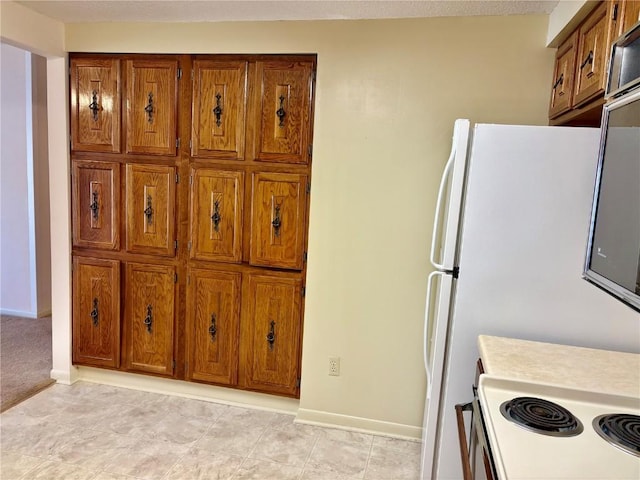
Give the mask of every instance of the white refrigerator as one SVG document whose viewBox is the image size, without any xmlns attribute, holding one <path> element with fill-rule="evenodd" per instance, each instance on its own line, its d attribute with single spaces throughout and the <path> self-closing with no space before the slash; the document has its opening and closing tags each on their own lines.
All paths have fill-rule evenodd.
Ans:
<svg viewBox="0 0 640 480">
<path fill-rule="evenodd" d="M 479 124 L 471 127 L 469 120 L 456 120 L 454 127 L 452 152 L 444 171 L 439 192 L 430 260 L 434 269 L 428 280 L 424 336 L 424 355 L 427 383 L 423 431 L 421 479 L 458 480 L 462 479 L 454 405 L 471 401 L 477 357 L 477 336 L 483 334 L 640 353 L 640 314 L 582 279 L 601 130 L 593 128 L 524 126 Z"/>
</svg>

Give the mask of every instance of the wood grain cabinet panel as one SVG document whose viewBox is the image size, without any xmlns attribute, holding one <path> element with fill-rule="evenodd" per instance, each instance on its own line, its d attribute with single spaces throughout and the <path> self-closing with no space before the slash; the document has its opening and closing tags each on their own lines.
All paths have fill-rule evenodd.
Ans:
<svg viewBox="0 0 640 480">
<path fill-rule="evenodd" d="M 623 0 L 621 4 L 621 15 L 622 25 L 620 33 L 621 34 L 628 31 L 635 24 L 640 21 L 640 0 Z"/>
<path fill-rule="evenodd" d="M 153 265 L 130 263 L 126 267 L 126 314 L 125 323 L 127 330 L 128 346 L 127 369 L 171 376 L 173 371 L 175 270 L 172 266 Z"/>
<path fill-rule="evenodd" d="M 70 62 L 71 70 L 71 150 L 76 151 L 103 152 L 116 153 L 120 152 L 120 61 L 115 59 L 73 58 Z"/>
<path fill-rule="evenodd" d="M 196 381 L 232 385 L 237 383 L 239 322 L 241 279 L 241 274 L 200 269 L 191 269 L 189 275 L 189 283 L 187 293 L 186 343 L 187 347 L 187 378 Z"/>
<path fill-rule="evenodd" d="M 127 84 L 126 153 L 132 153 L 158 155 L 176 155 L 177 141 L 176 119 L 177 83 L 178 62 L 173 60 L 126 60 Z"/>
<path fill-rule="evenodd" d="M 248 286 L 243 306 L 243 312 L 242 347 L 244 351 L 244 383 L 246 388 L 287 395 L 296 396 L 298 389 L 300 336 L 301 332 L 301 295 L 302 281 L 298 278 L 277 277 L 268 275 L 250 274 L 248 278 Z"/>
<path fill-rule="evenodd" d="M 202 260 L 217 261 L 240 263 L 242 259 L 242 221 L 244 190 L 244 172 L 202 168 L 194 168 L 191 175 L 191 247 L 190 252 L 191 258 Z"/>
<path fill-rule="evenodd" d="M 74 246 L 112 250 L 119 250 L 120 194 L 120 164 L 111 162 L 73 160 L 72 165 L 72 206 L 73 242 Z"/>
<path fill-rule="evenodd" d="M 255 120 L 253 146 L 255 160 L 259 161 L 304 164 L 308 163 L 310 155 L 309 151 L 311 127 L 312 62 L 293 62 L 271 61 L 269 62 L 256 62 L 256 83 L 254 99 Z"/>
<path fill-rule="evenodd" d="M 579 29 L 578 49 L 574 96 L 574 106 L 578 106 L 603 93 L 605 88 L 610 50 L 613 39 L 616 35 L 617 19 L 613 11 L 617 6 L 619 2 L 603 2 L 592 12 Z"/>
<path fill-rule="evenodd" d="M 556 56 L 554 71 L 549 114 L 549 118 L 553 118 L 569 110 L 572 106 L 572 98 L 574 82 L 574 74 L 576 66 L 578 32 L 575 32 L 572 36 L 567 39 L 558 49 Z"/>
<path fill-rule="evenodd" d="M 174 167 L 153 165 L 129 164 L 126 167 L 126 204 L 127 218 L 126 247 L 129 252 L 171 256 L 175 255 L 175 186 L 176 180 Z"/>
<path fill-rule="evenodd" d="M 253 174 L 251 216 L 250 259 L 249 263 L 253 265 L 275 267 L 300 270 L 303 266 L 304 246 L 306 227 L 307 176 L 299 174 L 258 172 Z"/>
<path fill-rule="evenodd" d="M 192 157 L 235 159 L 242 160 L 244 156 L 244 143 L 246 100 L 247 62 L 241 61 L 229 61 L 195 60 L 193 64 L 194 75 L 192 112 L 193 116 L 192 133 Z"/>
<path fill-rule="evenodd" d="M 72 322 L 73 352 L 73 362 L 79 364 L 118 368 L 120 359 L 120 261 L 80 257 L 73 257 L 73 318 Z"/>
</svg>

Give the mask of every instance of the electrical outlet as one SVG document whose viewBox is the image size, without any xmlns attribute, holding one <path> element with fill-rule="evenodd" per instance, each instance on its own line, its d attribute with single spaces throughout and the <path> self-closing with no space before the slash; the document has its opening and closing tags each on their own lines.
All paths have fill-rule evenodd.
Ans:
<svg viewBox="0 0 640 480">
<path fill-rule="evenodd" d="M 340 357 L 329 357 L 329 370 L 328 374 L 331 376 L 339 376 L 340 374 Z"/>
</svg>

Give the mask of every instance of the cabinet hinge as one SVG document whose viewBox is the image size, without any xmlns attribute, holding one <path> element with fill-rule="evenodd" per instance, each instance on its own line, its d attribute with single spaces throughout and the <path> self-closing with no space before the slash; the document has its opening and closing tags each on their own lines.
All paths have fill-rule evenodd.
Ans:
<svg viewBox="0 0 640 480">
<path fill-rule="evenodd" d="M 70 66 L 68 70 L 69 76 L 73 75 L 72 74 L 72 69 Z"/>
<path fill-rule="evenodd" d="M 612 15 L 612 19 L 613 21 L 617 21 L 618 9 L 618 5 L 617 3 L 613 6 Z"/>
<path fill-rule="evenodd" d="M 296 380 L 296 388 L 300 388 L 301 384 L 301 379 L 299 376 Z"/>
<path fill-rule="evenodd" d="M 172 361 L 172 369 L 175 370 L 176 366 L 176 362 L 174 358 Z"/>
<path fill-rule="evenodd" d="M 194 78 L 194 71 L 195 70 L 191 69 L 191 79 L 193 82 Z"/>
<path fill-rule="evenodd" d="M 177 250 L 178 248 L 178 242 L 176 239 L 174 242 L 174 249 Z"/>
<path fill-rule="evenodd" d="M 301 296 L 304 297 L 305 297 L 306 293 L 306 286 L 302 286 L 301 291 Z"/>
<path fill-rule="evenodd" d="M 310 194 L 311 187 L 309 182 L 308 181 L 306 188 L 306 193 L 309 194 Z"/>
<path fill-rule="evenodd" d="M 181 142 L 180 138 L 178 138 L 180 137 L 176 138 L 176 148 L 180 148 Z"/>
<path fill-rule="evenodd" d="M 176 184 L 179 183 L 180 177 L 179 179 L 179 175 L 180 174 L 176 173 L 175 178 L 175 182 Z"/>
<path fill-rule="evenodd" d="M 182 78 L 182 68 L 178 68 L 177 71 L 177 78 L 180 79 Z"/>
<path fill-rule="evenodd" d="M 193 147 L 192 146 L 192 139 L 190 139 L 189 142 L 189 147 L 190 151 L 191 151 Z"/>
<path fill-rule="evenodd" d="M 190 251 L 192 246 L 192 241 L 189 241 L 187 247 L 188 251 Z"/>
<path fill-rule="evenodd" d="M 187 275 L 187 283 L 189 286 L 190 282 L 190 275 Z"/>
<path fill-rule="evenodd" d="M 193 185 L 193 175 L 190 175 L 189 182 L 190 185 Z"/>
<path fill-rule="evenodd" d="M 311 143 L 308 147 L 308 156 L 311 157 L 312 155 L 313 147 Z"/>
<path fill-rule="evenodd" d="M 178 274 L 176 273 L 174 273 L 174 283 L 178 283 Z"/>
<path fill-rule="evenodd" d="M 311 73 L 311 78 L 314 83 L 316 80 L 316 70 L 313 70 Z"/>
<path fill-rule="evenodd" d="M 306 262 L 308 257 L 308 255 L 307 251 L 304 251 L 303 254 L 303 261 Z"/>
</svg>

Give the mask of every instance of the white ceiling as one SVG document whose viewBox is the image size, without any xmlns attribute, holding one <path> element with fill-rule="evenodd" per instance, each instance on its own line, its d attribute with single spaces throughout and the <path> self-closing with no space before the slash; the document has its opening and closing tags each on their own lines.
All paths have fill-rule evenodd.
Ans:
<svg viewBox="0 0 640 480">
<path fill-rule="evenodd" d="M 245 1 L 241 0 L 220 1 L 216 0 L 137 0 L 131 1 L 121 0 L 99 1 L 90 0 L 72 1 L 52 0 L 42 1 L 22 0 L 17 3 L 65 23 L 94 22 L 203 22 L 293 20 L 360 19 L 495 15 L 549 14 L 559 1 L 504 0 L 500 1 L 466 0 L 447 1 L 433 0 L 389 0 L 385 1 L 355 0 L 286 0 L 282 1 L 264 0 Z"/>
</svg>

